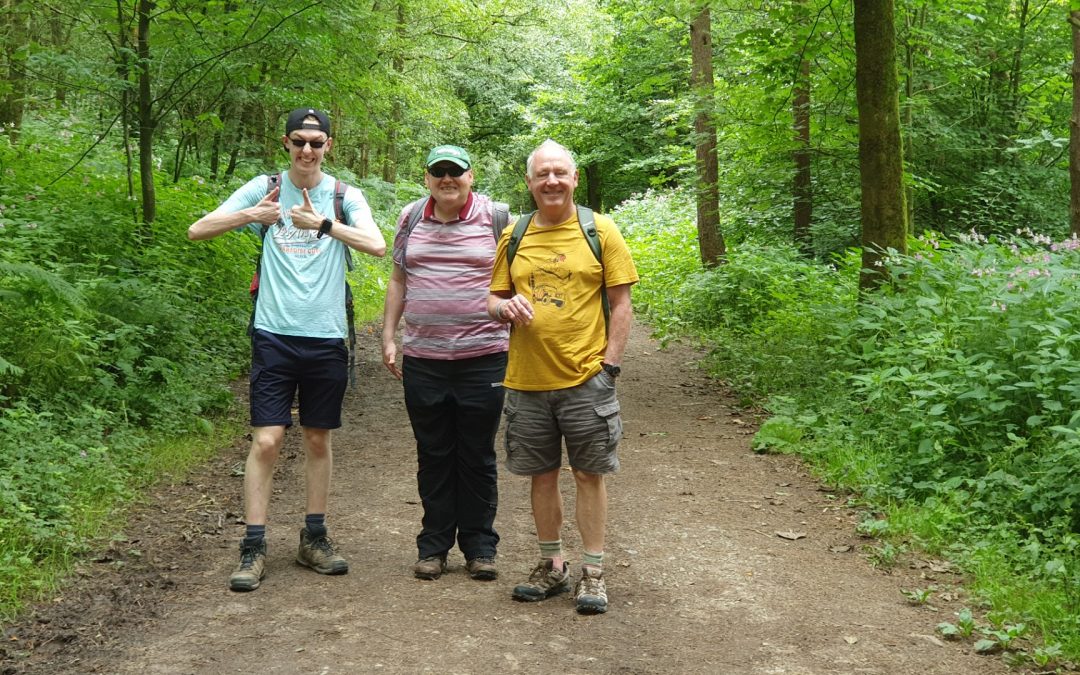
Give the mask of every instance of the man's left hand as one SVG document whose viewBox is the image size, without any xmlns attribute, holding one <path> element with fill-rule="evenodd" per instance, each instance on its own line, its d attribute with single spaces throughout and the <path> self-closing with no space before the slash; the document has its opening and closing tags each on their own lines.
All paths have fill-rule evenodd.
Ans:
<svg viewBox="0 0 1080 675">
<path fill-rule="evenodd" d="M 317 212 L 314 208 L 309 196 L 308 190 L 306 188 L 301 191 L 304 200 L 302 205 L 294 206 L 290 209 L 290 214 L 293 226 L 298 229 L 309 230 L 318 230 L 325 217 Z"/>
</svg>

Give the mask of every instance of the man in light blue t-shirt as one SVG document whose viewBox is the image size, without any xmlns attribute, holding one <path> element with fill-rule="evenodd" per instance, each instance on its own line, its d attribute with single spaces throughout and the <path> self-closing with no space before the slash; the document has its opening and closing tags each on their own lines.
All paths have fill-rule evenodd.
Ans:
<svg viewBox="0 0 1080 675">
<path fill-rule="evenodd" d="M 191 240 L 209 239 L 230 231 L 248 228 L 263 237 L 257 301 L 253 319 L 250 394 L 252 442 L 245 468 L 244 487 L 246 534 L 240 545 L 240 563 L 229 579 L 233 591 L 250 591 L 258 588 L 265 573 L 265 530 L 274 467 L 288 426 L 292 425 L 291 406 L 297 393 L 306 459 L 307 488 L 305 525 L 301 532 L 297 561 L 323 574 L 345 574 L 349 566 L 328 537 L 325 522 L 332 465 L 331 430 L 341 426 L 341 409 L 347 382 L 345 291 L 346 257 L 350 248 L 381 258 L 387 247 L 361 191 L 348 186 L 343 201 L 344 222 L 337 221 L 333 204 L 336 180 L 321 171 L 322 161 L 333 145 L 329 118 L 324 111 L 303 107 L 289 113 L 282 142 L 290 157 L 290 168 L 272 190 L 266 176 L 256 177 L 232 194 L 222 205 L 190 226 L 187 234 Z"/>
</svg>

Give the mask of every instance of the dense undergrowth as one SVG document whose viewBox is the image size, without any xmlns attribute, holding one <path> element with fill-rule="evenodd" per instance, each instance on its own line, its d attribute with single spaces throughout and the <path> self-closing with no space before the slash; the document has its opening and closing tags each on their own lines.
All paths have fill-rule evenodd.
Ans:
<svg viewBox="0 0 1080 675">
<path fill-rule="evenodd" d="M 642 280 L 635 292 L 635 308 L 647 316 L 663 339 L 696 335 L 710 347 L 710 367 L 748 401 L 764 405 L 772 415 L 754 439 L 757 450 L 796 453 L 806 457 L 824 481 L 848 489 L 867 517 L 860 529 L 883 542 L 870 551 L 874 560 L 888 565 L 909 548 L 947 557 L 968 575 L 969 612 L 940 617 L 942 635 L 972 639 L 979 651 L 1003 651 L 1011 661 L 1037 667 L 1080 657 L 1080 385 L 1080 253 L 1077 242 L 1030 232 L 989 240 L 976 234 L 945 239 L 928 234 L 913 241 L 908 255 L 890 254 L 886 263 L 891 282 L 875 292 L 857 297 L 859 257 L 853 253 L 827 264 L 805 260 L 787 245 L 756 243 L 748 237 L 730 247 L 727 263 L 707 272 L 698 265 L 692 206 L 677 194 L 651 194 L 623 205 L 615 214 L 635 254 Z M 944 586 L 910 590 L 909 599 L 928 604 Z"/>
<path fill-rule="evenodd" d="M 139 224 L 135 202 L 128 198 L 122 154 L 114 152 L 91 157 L 61 179 L 82 146 L 68 134 L 57 136 L 42 125 L 26 124 L 17 150 L 0 134 L 0 617 L 11 617 L 25 601 L 49 590 L 74 556 L 101 535 L 117 530 L 118 509 L 149 483 L 168 475 L 177 476 L 207 456 L 246 424 L 246 410 L 237 410 L 227 384 L 246 371 L 249 353 L 245 329 L 251 308 L 247 293 L 256 251 L 255 237 L 237 234 L 195 244 L 185 238 L 188 225 L 262 167 L 240 167 L 235 179 L 216 185 L 195 176 L 175 183 L 158 176 L 158 218 L 150 227 Z M 375 317 L 381 308 L 386 262 L 359 255 L 353 276 L 360 321 Z M 396 212 L 394 188 L 378 182 L 363 185 L 382 224 L 388 226 Z"/>
</svg>

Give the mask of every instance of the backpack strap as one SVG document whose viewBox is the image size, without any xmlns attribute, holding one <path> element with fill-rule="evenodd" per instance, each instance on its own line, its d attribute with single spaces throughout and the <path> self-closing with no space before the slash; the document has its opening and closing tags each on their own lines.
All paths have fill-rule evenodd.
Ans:
<svg viewBox="0 0 1080 675">
<path fill-rule="evenodd" d="M 349 186 L 341 180 L 336 180 L 333 203 L 335 216 L 335 220 L 344 224 L 347 224 L 344 211 L 344 200 L 345 194 Z M 352 255 L 352 249 L 346 245 L 343 245 L 345 253 L 347 269 L 354 272 L 355 266 Z"/>
<path fill-rule="evenodd" d="M 604 279 L 605 272 L 601 246 L 595 223 L 594 212 L 586 206 L 576 205 L 579 224 L 587 242 L 594 256 L 601 266 L 601 299 L 605 322 L 606 331 L 610 320 L 610 307 Z"/>
<path fill-rule="evenodd" d="M 516 223 L 509 239 L 506 254 L 508 270 L 512 264 L 522 239 L 536 211 L 520 216 Z"/>
<path fill-rule="evenodd" d="M 356 381 L 356 339 L 354 301 L 352 290 L 347 275 L 345 281 L 345 308 L 347 321 L 349 358 L 348 363 L 349 388 L 355 387 Z M 345 194 L 349 187 L 346 183 L 340 180 L 336 180 L 333 201 L 335 220 L 346 225 L 344 207 L 344 200 Z M 352 250 L 349 246 L 342 244 L 348 271 L 354 271 L 355 267 L 352 255 Z"/>
<path fill-rule="evenodd" d="M 509 220 L 509 205 L 505 203 L 493 201 L 491 214 L 492 220 L 493 236 L 497 245 L 503 231 L 507 225 Z"/>
<path fill-rule="evenodd" d="M 409 206 L 409 211 L 404 226 L 405 233 L 402 244 L 401 266 L 403 270 L 406 268 L 406 255 L 408 243 L 410 237 L 417 224 L 422 218 L 427 206 L 428 201 L 431 197 L 424 197 L 412 202 Z"/>
</svg>

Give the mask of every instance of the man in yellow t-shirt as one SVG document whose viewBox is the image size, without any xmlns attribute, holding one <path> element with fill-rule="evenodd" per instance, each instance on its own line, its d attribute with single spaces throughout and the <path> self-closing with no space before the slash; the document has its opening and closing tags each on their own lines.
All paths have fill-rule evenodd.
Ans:
<svg viewBox="0 0 1080 675">
<path fill-rule="evenodd" d="M 576 611 L 585 615 L 606 612 L 608 602 L 603 574 L 603 556 L 607 509 L 605 475 L 618 470 L 617 445 L 623 431 L 615 387 L 632 320 L 631 287 L 639 278 L 625 242 L 610 217 L 594 216 L 604 262 L 597 261 L 581 228 L 573 197 L 579 175 L 569 150 L 550 139 L 534 150 L 527 160 L 526 182 L 538 207 L 521 238 L 511 267 L 506 257 L 511 228 L 505 230 L 498 246 L 487 308 L 493 319 L 512 324 L 505 388 L 507 468 L 514 474 L 531 476 L 531 502 L 542 557 L 527 581 L 514 587 L 513 599 L 536 602 L 570 590 L 570 575 L 561 544 L 563 513 L 559 479 L 564 439 L 576 486 L 576 517 L 584 550 L 581 576 L 575 588 Z M 606 323 L 601 297 L 606 288 L 611 315 Z"/>
</svg>

